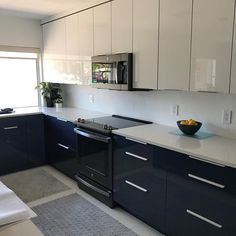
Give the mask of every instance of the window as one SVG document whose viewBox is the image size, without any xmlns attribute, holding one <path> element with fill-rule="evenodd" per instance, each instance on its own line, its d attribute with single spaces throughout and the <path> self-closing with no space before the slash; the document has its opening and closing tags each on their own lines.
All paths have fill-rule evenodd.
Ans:
<svg viewBox="0 0 236 236">
<path fill-rule="evenodd" d="M 38 83 L 38 53 L 24 52 L 0 51 L 0 108 L 11 107 L 19 107 L 34 106 L 38 106 L 39 100 L 38 92 L 35 88 Z"/>
</svg>

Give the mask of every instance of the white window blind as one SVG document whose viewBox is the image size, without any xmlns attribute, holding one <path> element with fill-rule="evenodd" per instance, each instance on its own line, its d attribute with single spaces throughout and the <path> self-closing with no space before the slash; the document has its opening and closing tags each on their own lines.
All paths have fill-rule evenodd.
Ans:
<svg viewBox="0 0 236 236">
<path fill-rule="evenodd" d="M 38 82 L 38 53 L 25 52 L 0 51 L 0 108 L 15 107 L 38 106 L 39 100 L 38 96 L 38 92 L 35 88 Z"/>
</svg>

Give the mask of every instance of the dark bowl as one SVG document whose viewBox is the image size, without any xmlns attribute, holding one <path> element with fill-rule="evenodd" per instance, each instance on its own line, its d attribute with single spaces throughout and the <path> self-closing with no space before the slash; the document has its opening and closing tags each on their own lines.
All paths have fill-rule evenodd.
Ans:
<svg viewBox="0 0 236 236">
<path fill-rule="evenodd" d="M 185 134 L 189 135 L 193 135 L 201 128 L 202 124 L 201 122 L 197 122 L 196 120 L 197 124 L 195 125 L 187 125 L 181 124 L 179 123 L 183 120 L 179 120 L 181 121 L 177 121 L 177 124 L 180 130 Z"/>
</svg>

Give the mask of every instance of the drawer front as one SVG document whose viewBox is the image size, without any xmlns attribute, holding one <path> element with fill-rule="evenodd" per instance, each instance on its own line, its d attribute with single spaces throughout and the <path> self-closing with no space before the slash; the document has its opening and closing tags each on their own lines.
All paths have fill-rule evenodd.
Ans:
<svg viewBox="0 0 236 236">
<path fill-rule="evenodd" d="M 207 163 L 205 160 L 195 159 L 197 157 L 190 157 L 188 163 L 188 177 L 189 177 L 196 181 L 204 182 L 207 184 L 214 186 L 227 192 L 229 192 L 233 194 L 236 194 L 236 170 L 232 168 L 217 164 L 211 163 Z"/>
<path fill-rule="evenodd" d="M 167 235 L 179 235 L 184 236 L 190 235 L 197 236 L 201 235 L 214 236 L 231 236 L 236 235 L 236 228 L 235 224 L 236 218 L 236 197 L 234 196 L 204 185 L 200 183 L 193 183 L 187 179 L 174 175 L 168 174 L 167 189 L 167 225 L 172 225 L 168 229 Z"/>
<path fill-rule="evenodd" d="M 76 148 L 76 135 L 73 130 L 75 126 L 74 124 L 68 121 L 53 117 L 47 116 L 46 123 L 48 129 L 47 130 L 48 134 L 47 135 L 56 142 L 58 143 L 62 143 L 67 146 L 75 150 Z"/>
<path fill-rule="evenodd" d="M 115 174 L 131 171 L 135 169 L 146 168 L 149 166 L 152 166 L 153 160 L 154 151 L 154 147 L 150 145 L 146 144 L 138 143 L 134 141 L 129 140 L 123 137 L 118 136 L 114 136 L 113 141 L 113 149 L 114 163 L 115 169 L 114 167 Z"/>
<path fill-rule="evenodd" d="M 114 201 L 136 216 L 157 229 L 162 232 L 164 232 L 164 226 L 165 222 L 164 219 L 165 203 L 166 181 L 161 172 L 157 177 L 153 172 L 149 171 L 145 172 L 144 171 L 140 173 L 132 173 L 114 178 Z"/>
<path fill-rule="evenodd" d="M 74 150 L 68 147 L 63 144 L 59 143 L 55 143 L 52 152 L 52 157 L 50 161 L 50 164 L 59 170 L 63 173 L 67 175 L 73 179 L 78 170 L 78 163 L 75 152 Z"/>
</svg>

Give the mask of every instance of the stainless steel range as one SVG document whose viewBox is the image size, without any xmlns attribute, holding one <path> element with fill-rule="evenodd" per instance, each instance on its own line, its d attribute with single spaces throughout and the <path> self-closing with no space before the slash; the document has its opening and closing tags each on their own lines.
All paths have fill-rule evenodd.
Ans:
<svg viewBox="0 0 236 236">
<path fill-rule="evenodd" d="M 115 115 L 110 116 L 102 117 L 86 120 L 79 118 L 75 123 L 77 127 L 74 130 L 77 135 L 77 156 L 79 164 L 79 168 L 76 177 L 79 187 L 92 195 L 109 206 L 113 208 L 112 185 L 112 130 L 142 125 L 146 124 L 150 124 L 151 122 Z"/>
</svg>

